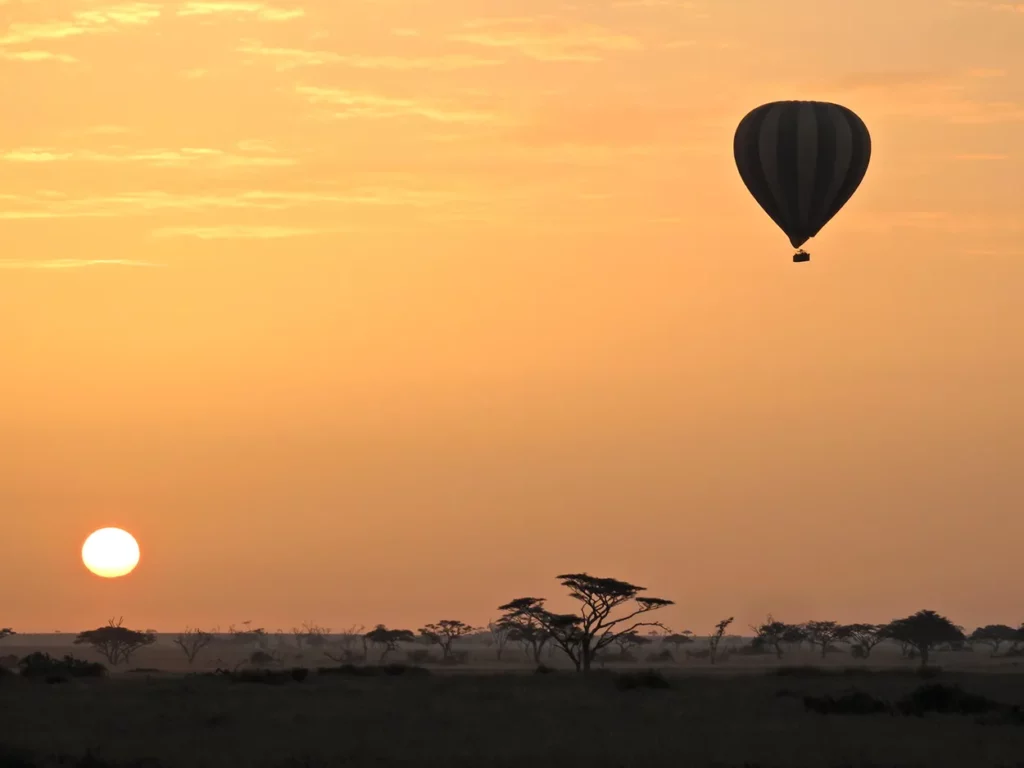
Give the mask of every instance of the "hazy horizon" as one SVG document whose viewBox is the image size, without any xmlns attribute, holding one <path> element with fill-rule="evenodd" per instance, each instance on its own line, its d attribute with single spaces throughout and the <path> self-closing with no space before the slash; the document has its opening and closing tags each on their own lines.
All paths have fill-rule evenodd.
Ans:
<svg viewBox="0 0 1024 768">
<path fill-rule="evenodd" d="M 133 628 L 211 627 L 249 619 L 270 631 L 299 624 L 417 626 L 444 618 L 485 623 L 502 603 L 527 594 L 572 607 L 554 576 L 575 570 L 632 581 L 678 603 L 655 618 L 702 635 L 721 618 L 884 622 L 928 607 L 965 626 L 1023 621 L 1024 588 L 1017 575 L 1024 473 L 1024 217 L 1024 6 L 991 1 L 601 0 L 577 4 L 429 0 L 123 3 L 0 1 L 0 92 L 17 116 L 0 124 L 0 428 L 0 624 L 22 632 L 90 629 L 117 615 Z M 858 113 L 872 132 L 873 161 L 856 196 L 807 248 L 811 263 L 792 265 L 789 243 L 745 190 L 731 157 L 734 127 L 753 106 L 788 98 L 838 101 Z M 121 580 L 101 581 L 82 568 L 80 547 L 93 529 L 123 526 L 142 546 L 139 569 Z"/>
</svg>

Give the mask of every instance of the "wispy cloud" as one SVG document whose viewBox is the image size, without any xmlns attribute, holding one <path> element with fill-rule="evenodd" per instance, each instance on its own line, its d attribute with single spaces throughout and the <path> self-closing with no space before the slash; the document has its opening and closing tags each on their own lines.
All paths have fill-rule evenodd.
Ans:
<svg viewBox="0 0 1024 768">
<path fill-rule="evenodd" d="M 42 50 L 9 51 L 0 49 L 0 59 L 8 61 L 35 62 L 47 62 L 74 63 L 78 60 L 71 55 Z"/>
<path fill-rule="evenodd" d="M 7 48 L 47 40 L 52 41 L 85 35 L 107 33 L 123 28 L 148 25 L 160 16 L 160 6 L 154 3 L 136 2 L 94 8 L 75 12 L 66 20 L 37 23 L 12 23 L 0 39 L 0 47 Z"/>
<path fill-rule="evenodd" d="M 120 148 L 103 152 L 88 150 L 61 150 L 54 148 L 36 148 L 28 147 L 0 152 L 0 162 L 37 164 L 67 162 L 110 163 L 134 163 L 160 167 L 194 167 L 228 168 L 256 166 L 289 166 L 298 163 L 294 158 L 278 156 L 234 153 L 216 149 L 198 148 L 135 150 Z"/>
<path fill-rule="evenodd" d="M 705 3 L 691 0 L 614 0 L 610 6 L 614 8 L 669 9 L 686 11 L 699 17 L 708 17 Z"/>
<path fill-rule="evenodd" d="M 279 239 L 306 236 L 336 232 L 341 230 L 328 230 L 309 228 L 274 226 L 219 226 L 215 227 L 169 227 L 153 230 L 152 235 L 159 238 L 172 238 L 189 237 L 204 240 L 239 239 Z"/>
<path fill-rule="evenodd" d="M 986 236 L 995 233 L 1024 233 L 1024 223 L 1017 216 L 1002 214 L 982 214 L 940 210 L 938 211 L 891 211 L 867 213 L 849 219 L 846 226 L 862 231 L 877 232 L 890 232 L 896 229 L 923 229 L 934 232 L 944 232 L 950 234 L 972 234 Z"/>
<path fill-rule="evenodd" d="M 69 259 L 33 260 L 0 260 L 0 269 L 21 270 L 61 270 L 103 266 L 142 267 L 161 267 L 165 265 L 150 262 L 116 259 Z"/>
<path fill-rule="evenodd" d="M 376 118 L 415 117 L 445 123 L 492 123 L 497 121 L 496 115 L 478 110 L 443 107 L 415 99 L 390 97 L 369 93 L 310 86 L 298 86 L 295 90 L 311 104 L 327 106 L 333 109 L 333 116 L 340 119 L 357 118 Z"/>
<path fill-rule="evenodd" d="M 480 19 L 469 21 L 463 25 L 466 31 L 450 36 L 450 40 L 483 47 L 514 50 L 524 56 L 541 61 L 597 62 L 603 59 L 607 53 L 642 50 L 644 46 L 637 38 L 594 25 L 574 25 L 552 16 L 539 17 Z"/>
<path fill-rule="evenodd" d="M 365 206 L 427 208 L 446 205 L 468 199 L 465 195 L 447 191 L 394 187 L 374 187 L 370 186 L 340 191 L 275 191 L 253 190 L 229 195 L 175 194 L 159 191 L 149 191 L 100 196 L 73 197 L 59 192 L 43 192 L 32 195 L 1 195 L 0 220 L 32 220 L 86 218 L 110 218 L 151 215 L 171 212 L 196 213 L 213 211 L 248 210 L 281 211 L 305 208 L 337 208 Z"/>
<path fill-rule="evenodd" d="M 503 63 L 496 59 L 488 59 L 466 55 L 453 55 L 426 57 L 343 55 L 334 52 L 265 46 L 259 40 L 246 40 L 238 47 L 239 52 L 264 57 L 273 61 L 277 70 L 282 71 L 298 68 L 334 64 L 363 69 L 397 70 L 402 71 L 419 70 L 450 71 L 491 66 Z"/>
<path fill-rule="evenodd" d="M 288 21 L 305 16 L 305 11 L 300 8 L 283 8 L 259 2 L 248 2 L 224 0 L 220 2 L 214 1 L 205 2 L 201 1 L 187 2 L 177 11 L 177 16 L 222 16 L 249 17 L 264 21 Z"/>
<path fill-rule="evenodd" d="M 822 87 L 844 93 L 855 92 L 874 109 L 894 116 L 940 120 L 957 124 L 991 124 L 1024 122 L 1024 103 L 981 97 L 978 89 L 984 80 L 998 77 L 998 70 L 975 69 L 953 74 L 930 72 L 890 72 L 853 74 L 834 80 L 830 83 L 818 83 Z"/>
</svg>

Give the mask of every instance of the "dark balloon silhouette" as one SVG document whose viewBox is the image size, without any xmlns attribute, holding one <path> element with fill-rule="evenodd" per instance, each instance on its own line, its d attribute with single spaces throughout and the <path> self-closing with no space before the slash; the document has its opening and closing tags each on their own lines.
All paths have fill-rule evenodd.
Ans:
<svg viewBox="0 0 1024 768">
<path fill-rule="evenodd" d="M 799 248 L 822 229 L 850 199 L 864 178 L 871 156 L 871 139 L 865 123 L 848 108 L 832 103 L 808 101 L 782 101 L 765 104 L 754 109 L 741 120 L 734 137 L 734 158 L 742 180 L 756 201 L 788 237 L 794 248 L 800 249 L 793 257 L 794 262 L 807 262 L 810 255 Z"/>
</svg>

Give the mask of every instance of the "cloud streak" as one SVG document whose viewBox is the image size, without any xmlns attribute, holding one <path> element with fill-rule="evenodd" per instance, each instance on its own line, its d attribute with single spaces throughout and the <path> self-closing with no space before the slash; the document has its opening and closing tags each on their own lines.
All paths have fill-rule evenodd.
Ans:
<svg viewBox="0 0 1024 768">
<path fill-rule="evenodd" d="M 0 154 L 0 162 L 28 164 L 44 164 L 64 162 L 142 164 L 157 167 L 203 167 L 224 169 L 247 167 L 290 166 L 298 163 L 294 158 L 230 153 L 216 149 L 205 148 L 157 149 L 137 151 L 101 152 L 90 150 L 70 150 L 64 151 L 54 148 L 35 148 L 29 147 L 9 150 Z"/>
<path fill-rule="evenodd" d="M 144 26 L 149 24 L 161 16 L 160 6 L 154 3 L 138 2 L 96 8 L 74 12 L 67 20 L 37 23 L 12 23 L 0 39 L 0 48 L 6 48 L 44 41 L 54 41 L 86 35 L 109 33 L 123 28 Z"/>
<path fill-rule="evenodd" d="M 205 2 L 199 1 L 187 2 L 176 12 L 179 17 L 199 17 L 222 16 L 245 17 L 255 18 L 261 21 L 288 21 L 304 17 L 306 12 L 300 8 L 283 8 L 259 2 L 248 2 L 224 0 L 220 2 L 214 1 Z"/>
<path fill-rule="evenodd" d="M 311 104 L 330 108 L 333 116 L 339 119 L 361 118 L 376 119 L 412 117 L 445 123 L 493 123 L 498 121 L 497 117 L 490 113 L 477 110 L 444 107 L 414 99 L 390 97 L 364 92 L 301 85 L 296 87 L 296 92 Z"/>
<path fill-rule="evenodd" d="M 450 192 L 386 187 L 363 187 L 337 192 L 277 191 L 252 190 L 230 195 L 172 194 L 160 191 L 135 192 L 104 196 L 73 197 L 57 192 L 46 192 L 33 195 L 0 195 L 0 220 L 32 220 L 86 218 L 110 218 L 152 215 L 171 212 L 241 211 L 246 210 L 283 211 L 304 208 L 389 207 L 427 208 L 447 205 L 474 198 Z"/>
<path fill-rule="evenodd" d="M 163 267 L 164 265 L 151 262 L 119 259 L 69 259 L 33 260 L 12 260 L 0 259 L 0 269 L 15 270 L 60 270 L 107 266 L 136 267 L 150 268 L 155 267 Z"/>
<path fill-rule="evenodd" d="M 192 227 L 185 226 L 181 227 L 167 227 L 153 230 L 151 234 L 158 238 L 194 238 L 202 240 L 255 239 L 281 239 L 339 232 L 344 230 L 330 229 L 323 229 L 277 226 L 236 226 Z"/>
<path fill-rule="evenodd" d="M 482 47 L 513 50 L 524 56 L 538 61 L 595 62 L 603 60 L 608 53 L 638 51 L 645 48 L 637 38 L 594 25 L 572 25 L 550 16 L 531 18 L 477 19 L 463 24 L 465 31 L 450 36 L 449 40 Z"/>
<path fill-rule="evenodd" d="M 450 55 L 430 57 L 343 55 L 328 51 L 264 46 L 259 40 L 244 40 L 237 50 L 242 53 L 263 57 L 272 61 L 277 71 L 285 71 L 303 67 L 313 67 L 333 64 L 362 69 L 409 71 L 415 70 L 448 71 L 494 66 L 503 63 L 499 60 L 466 55 Z"/>
</svg>

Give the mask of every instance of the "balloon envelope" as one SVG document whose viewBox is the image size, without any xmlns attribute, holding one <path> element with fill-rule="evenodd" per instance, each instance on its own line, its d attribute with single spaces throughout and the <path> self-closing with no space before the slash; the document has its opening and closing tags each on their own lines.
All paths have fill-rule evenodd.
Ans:
<svg viewBox="0 0 1024 768">
<path fill-rule="evenodd" d="M 871 156 L 871 140 L 867 127 L 855 113 L 843 106 L 825 102 L 803 101 L 780 101 L 762 105 L 749 112 L 739 124 L 734 137 L 734 157 L 742 180 L 754 198 L 797 248 L 820 231 L 849 200 L 864 178 Z"/>
</svg>

